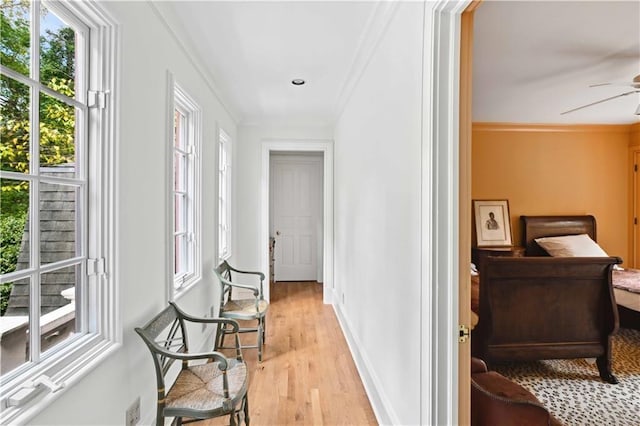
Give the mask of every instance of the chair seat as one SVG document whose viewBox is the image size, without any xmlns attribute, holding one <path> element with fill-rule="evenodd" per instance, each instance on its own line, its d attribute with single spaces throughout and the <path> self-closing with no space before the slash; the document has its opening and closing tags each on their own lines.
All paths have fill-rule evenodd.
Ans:
<svg viewBox="0 0 640 426">
<path fill-rule="evenodd" d="M 255 319 L 256 316 L 261 317 L 266 314 L 268 307 L 268 302 L 264 300 L 258 301 L 258 308 L 256 313 L 256 306 L 255 299 L 241 299 L 237 300 L 232 300 L 227 302 L 222 308 L 220 314 L 224 317 L 243 320 L 244 319 Z"/>
<path fill-rule="evenodd" d="M 219 413 L 222 414 L 231 412 L 240 399 L 246 394 L 247 386 L 247 368 L 245 363 L 234 359 L 228 359 L 228 366 L 227 375 L 229 390 L 229 399 L 224 398 L 222 372 L 218 367 L 219 362 L 212 362 L 204 364 L 191 366 L 180 372 L 173 386 L 166 397 L 165 416 L 186 416 L 194 418 L 206 418 Z"/>
</svg>

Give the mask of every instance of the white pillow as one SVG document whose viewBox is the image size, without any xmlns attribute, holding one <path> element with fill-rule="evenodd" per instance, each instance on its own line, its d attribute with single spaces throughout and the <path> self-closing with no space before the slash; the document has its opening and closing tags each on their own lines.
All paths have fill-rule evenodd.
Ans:
<svg viewBox="0 0 640 426">
<path fill-rule="evenodd" d="M 553 237 L 546 237 L 534 239 L 536 242 L 553 257 L 608 257 L 608 254 L 594 241 L 586 234 L 580 234 L 578 235 L 572 235 Z"/>
</svg>

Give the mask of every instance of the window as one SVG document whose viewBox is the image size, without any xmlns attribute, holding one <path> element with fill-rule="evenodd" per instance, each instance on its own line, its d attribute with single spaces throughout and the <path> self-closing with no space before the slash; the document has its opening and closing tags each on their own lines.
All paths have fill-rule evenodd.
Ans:
<svg viewBox="0 0 640 426">
<path fill-rule="evenodd" d="M 218 256 L 220 260 L 226 259 L 231 256 L 231 228 L 230 224 L 231 210 L 231 140 L 227 133 L 220 129 L 219 134 L 219 162 L 218 193 L 219 200 L 218 205 L 218 219 L 219 224 L 218 235 Z"/>
<path fill-rule="evenodd" d="M 173 283 L 169 296 L 170 301 L 180 292 L 200 278 L 200 266 L 201 256 L 199 215 L 200 193 L 200 166 L 199 162 L 200 136 L 200 111 L 197 105 L 182 89 L 179 85 L 173 82 L 173 104 L 171 110 L 171 119 L 172 124 L 171 141 L 172 174 L 173 180 L 171 187 L 172 213 L 172 249 L 171 258 Z"/>
<path fill-rule="evenodd" d="M 100 361 L 116 347 L 120 332 L 115 314 L 112 217 L 111 190 L 114 106 L 109 95 L 115 86 L 113 49 L 116 44 L 115 27 L 94 4 L 49 2 L 3 2 L 0 12 L 2 28 L 0 50 L 0 234 L 2 249 L 0 267 L 0 424 L 23 422 L 49 402 L 53 393 L 61 390 L 62 384 L 88 371 L 86 367 Z"/>
</svg>

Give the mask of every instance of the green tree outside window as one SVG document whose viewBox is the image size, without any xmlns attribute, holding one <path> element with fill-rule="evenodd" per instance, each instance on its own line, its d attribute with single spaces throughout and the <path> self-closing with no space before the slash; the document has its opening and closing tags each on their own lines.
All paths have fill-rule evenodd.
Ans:
<svg viewBox="0 0 640 426">
<path fill-rule="evenodd" d="M 3 73 L 0 80 L 0 169 L 4 172 L 29 173 L 30 161 L 30 91 L 28 86 Z M 75 32 L 43 7 L 40 18 L 44 28 L 39 38 L 40 72 L 40 81 L 54 91 L 71 98 L 75 97 Z M 32 143 L 38 143 L 40 152 L 39 167 L 75 163 L 75 136 L 76 114 L 74 107 L 41 92 L 39 98 L 39 124 L 40 140 Z M 29 207 L 29 190 L 26 180 L 3 178 L 0 184 L 0 244 L 2 252 L 0 259 L 0 274 L 4 274 L 15 270 Z M 0 11 L 0 62 L 2 66 L 26 76 L 30 75 L 30 56 L 32 52 L 30 44 L 30 3 L 24 0 L 1 0 Z M 0 285 L 0 315 L 4 314 L 11 289 L 11 283 Z M 62 24 L 46 28 L 49 20 Z"/>
</svg>

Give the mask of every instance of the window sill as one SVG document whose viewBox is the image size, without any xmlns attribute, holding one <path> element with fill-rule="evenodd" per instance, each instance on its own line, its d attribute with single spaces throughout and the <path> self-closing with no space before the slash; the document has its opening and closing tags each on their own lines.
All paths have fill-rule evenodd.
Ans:
<svg viewBox="0 0 640 426">
<path fill-rule="evenodd" d="M 21 375 L 0 387 L 0 393 L 3 397 L 1 403 L 0 424 L 27 424 L 31 419 L 44 410 L 74 385 L 90 374 L 100 364 L 120 348 L 121 343 L 109 340 L 94 335 L 81 338 L 67 350 L 55 355 L 49 360 L 41 365 L 41 369 L 37 367 L 32 371 Z M 25 398 L 25 402 L 18 406 L 8 406 L 9 398 L 22 389 L 28 389 L 30 383 L 44 376 L 61 388 L 54 391 L 42 384 L 37 385 L 30 396 Z"/>
<path fill-rule="evenodd" d="M 180 287 L 178 288 L 174 288 L 174 292 L 173 296 L 172 301 L 176 301 L 181 298 L 193 288 L 199 284 L 202 280 L 200 275 L 191 279 Z"/>
</svg>

